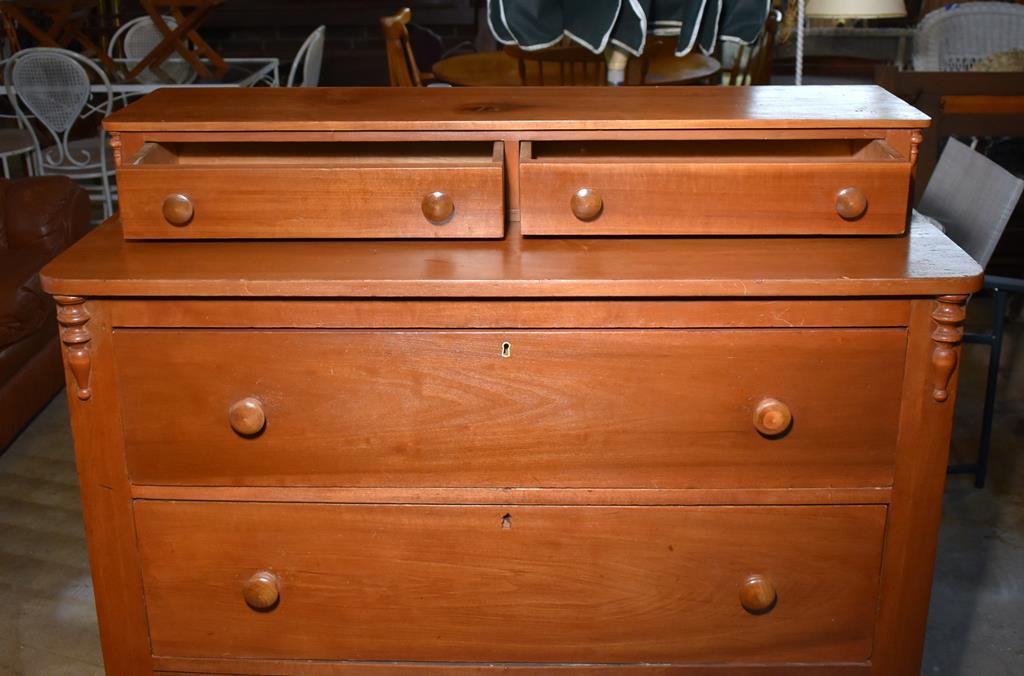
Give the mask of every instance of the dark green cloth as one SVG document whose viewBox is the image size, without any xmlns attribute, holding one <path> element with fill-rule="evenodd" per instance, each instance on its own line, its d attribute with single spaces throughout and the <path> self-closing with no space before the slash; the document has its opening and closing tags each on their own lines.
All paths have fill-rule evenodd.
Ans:
<svg viewBox="0 0 1024 676">
<path fill-rule="evenodd" d="M 642 53 L 648 33 L 678 36 L 676 54 L 682 56 L 697 48 L 706 53 L 713 52 L 719 40 L 732 40 L 750 44 L 760 37 L 770 6 L 770 0 L 488 0 L 488 21 L 495 38 L 503 44 L 514 44 L 528 50 L 542 49 L 556 44 L 565 36 L 596 53 L 602 52 L 610 42 L 635 55 Z"/>
</svg>

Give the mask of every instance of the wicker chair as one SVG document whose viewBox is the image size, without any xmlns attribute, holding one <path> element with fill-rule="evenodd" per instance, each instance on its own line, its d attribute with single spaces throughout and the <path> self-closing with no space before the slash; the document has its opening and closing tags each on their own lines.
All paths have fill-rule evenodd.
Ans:
<svg viewBox="0 0 1024 676">
<path fill-rule="evenodd" d="M 912 63 L 915 71 L 969 71 L 978 63 L 995 54 L 1024 49 L 1024 5 L 999 2 L 976 2 L 939 9 L 929 13 L 920 22 L 914 34 Z"/>
</svg>

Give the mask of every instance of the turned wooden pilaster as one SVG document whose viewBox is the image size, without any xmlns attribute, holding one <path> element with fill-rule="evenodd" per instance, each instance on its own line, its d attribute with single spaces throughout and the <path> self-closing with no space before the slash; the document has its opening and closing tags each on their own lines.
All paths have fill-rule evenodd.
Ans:
<svg viewBox="0 0 1024 676">
<path fill-rule="evenodd" d="M 109 136 L 109 144 L 112 150 L 115 163 L 115 167 L 120 168 L 122 161 L 122 142 L 120 133 L 116 132 L 112 132 Z"/>
<path fill-rule="evenodd" d="M 65 347 L 65 360 L 72 375 L 76 389 L 75 395 L 81 400 L 88 400 L 91 396 L 90 382 L 92 363 L 91 351 L 89 345 L 91 337 L 86 325 L 91 317 L 84 306 L 85 298 L 59 295 L 54 297 L 57 304 L 57 319 L 61 329 L 61 340 Z"/>
<path fill-rule="evenodd" d="M 949 398 L 949 384 L 958 364 L 960 344 L 964 333 L 963 326 L 967 295 L 938 296 L 935 308 L 930 315 L 936 324 L 931 336 L 935 344 L 932 353 L 932 372 L 933 390 L 932 395 L 935 401 L 944 402 Z"/>
</svg>

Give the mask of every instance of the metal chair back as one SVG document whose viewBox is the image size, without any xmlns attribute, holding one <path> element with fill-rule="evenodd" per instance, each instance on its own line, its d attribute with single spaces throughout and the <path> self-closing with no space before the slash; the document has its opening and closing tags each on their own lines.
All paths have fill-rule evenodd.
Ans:
<svg viewBox="0 0 1024 676">
<path fill-rule="evenodd" d="M 18 52 L 5 64 L 4 75 L 9 99 L 20 124 L 32 133 L 38 173 L 67 175 L 80 181 L 96 179 L 99 183 L 94 186 L 84 185 L 94 198 L 102 199 L 106 216 L 112 215 L 112 196 L 109 179 L 114 167 L 109 167 L 105 133 L 98 123 L 98 136 L 88 140 L 71 139 L 71 132 L 79 120 L 95 115 L 101 120 L 113 112 L 114 94 L 106 73 L 93 61 L 74 52 L 56 48 L 30 48 Z M 99 101 L 96 105 L 90 102 L 94 95 L 92 88 L 94 80 L 100 84 Z"/>
<path fill-rule="evenodd" d="M 326 26 L 321 25 L 310 34 L 299 49 L 292 64 L 287 83 L 287 87 L 318 87 L 321 73 L 326 32 Z M 300 66 L 302 70 L 302 81 L 296 85 L 296 79 Z"/>
<path fill-rule="evenodd" d="M 1024 182 L 988 158 L 951 137 L 947 143 L 917 207 L 918 211 L 942 223 L 948 236 L 969 254 L 983 267 L 987 265 L 1024 188 Z"/>
<path fill-rule="evenodd" d="M 111 38 L 108 49 L 109 56 L 114 59 L 123 57 L 129 71 L 139 63 L 163 42 L 164 35 L 155 25 L 149 16 L 141 16 L 122 25 Z M 186 84 L 195 81 L 197 75 L 194 69 L 177 54 L 172 54 L 159 65 L 148 68 L 139 75 L 137 80 L 144 84 L 155 83 Z M 177 28 L 177 22 L 171 15 L 163 16 L 164 22 L 173 30 Z"/>
</svg>

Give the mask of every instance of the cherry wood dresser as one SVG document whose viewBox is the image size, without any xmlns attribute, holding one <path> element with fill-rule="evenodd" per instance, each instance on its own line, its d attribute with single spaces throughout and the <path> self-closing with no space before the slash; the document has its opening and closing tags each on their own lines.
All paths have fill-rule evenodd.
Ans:
<svg viewBox="0 0 1024 676">
<path fill-rule="evenodd" d="M 109 674 L 592 675 L 916 674 L 920 665 L 966 300 L 979 286 L 980 269 L 938 230 L 908 225 L 908 204 L 923 115 L 877 87 L 159 91 L 109 118 L 122 210 L 44 270 L 44 287 L 56 296 L 104 656 Z"/>
</svg>

